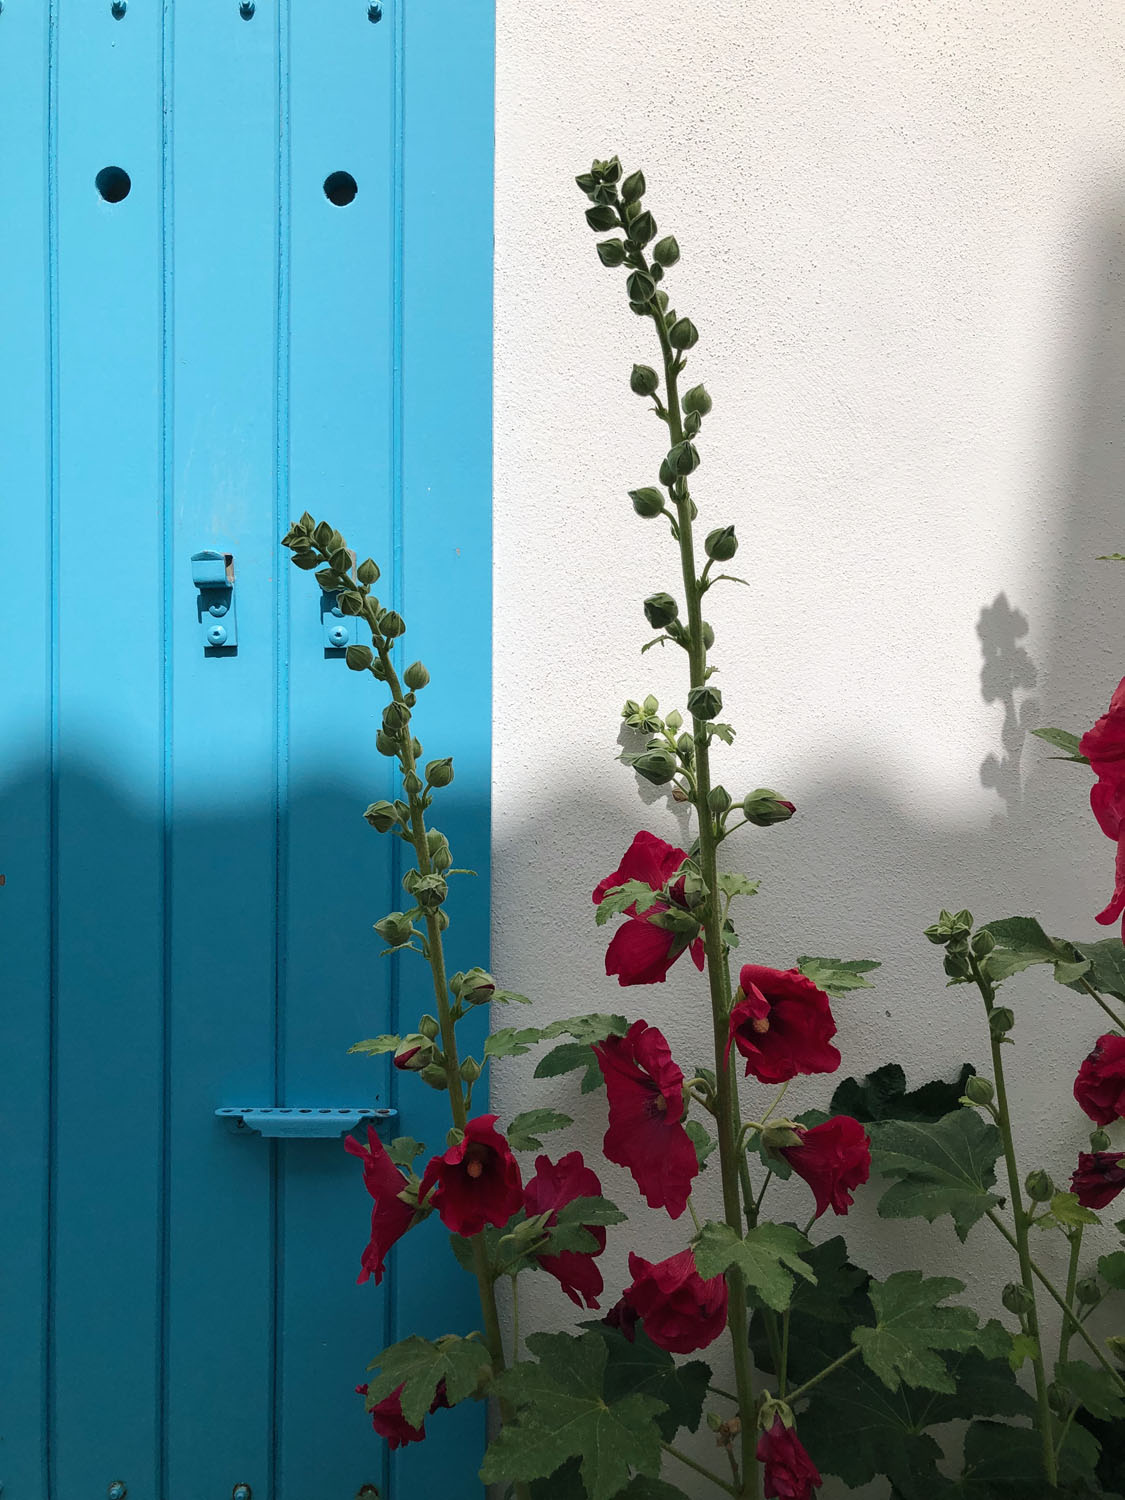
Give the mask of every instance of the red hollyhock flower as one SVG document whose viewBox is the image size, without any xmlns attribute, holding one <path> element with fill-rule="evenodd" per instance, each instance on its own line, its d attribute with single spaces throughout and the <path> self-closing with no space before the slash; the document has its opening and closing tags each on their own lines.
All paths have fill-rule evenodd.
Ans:
<svg viewBox="0 0 1125 1500">
<path fill-rule="evenodd" d="M 535 1174 L 527 1183 L 525 1189 L 525 1209 L 530 1218 L 552 1209 L 551 1217 L 547 1221 L 548 1228 L 557 1221 L 557 1210 L 579 1198 L 601 1197 L 602 1189 L 597 1175 L 584 1164 L 581 1152 L 575 1151 L 564 1156 L 554 1165 L 546 1154 L 537 1157 Z M 569 1298 L 577 1305 L 592 1309 L 599 1308 L 598 1298 L 603 1288 L 603 1278 L 594 1258 L 606 1248 L 606 1230 L 600 1226 L 589 1226 L 588 1231 L 597 1242 L 598 1250 L 587 1252 L 571 1251 L 536 1257 L 542 1268 L 557 1279 Z"/>
<path fill-rule="evenodd" d="M 673 1219 L 683 1214 L 698 1165 L 694 1147 L 681 1122 L 684 1116 L 683 1073 L 672 1057 L 666 1040 L 659 1030 L 638 1019 L 624 1036 L 611 1036 L 593 1047 L 606 1082 L 610 1121 L 603 1147 L 606 1159 L 628 1168 L 650 1207 L 665 1207 Z"/>
<path fill-rule="evenodd" d="M 385 1257 L 390 1248 L 411 1226 L 417 1210 L 414 1205 L 402 1201 L 400 1195 L 408 1186 L 408 1181 L 390 1159 L 373 1127 L 368 1125 L 368 1147 L 362 1146 L 352 1135 L 345 1138 L 345 1149 L 362 1160 L 365 1187 L 374 1201 L 372 1213 L 370 1241 L 362 1253 L 360 1274 L 356 1281 L 363 1283 L 373 1276 L 377 1286 L 385 1273 Z"/>
<path fill-rule="evenodd" d="M 375 1431 L 386 1440 L 392 1450 L 410 1443 L 424 1440 L 426 1435 L 424 1422 L 417 1429 L 407 1423 L 402 1413 L 401 1400 L 402 1384 L 388 1396 L 371 1408 L 370 1414 Z M 439 1409 L 449 1407 L 444 1379 L 439 1383 L 429 1410 L 431 1414 Z M 366 1397 L 370 1386 L 366 1383 L 355 1387 L 356 1393 Z"/>
<path fill-rule="evenodd" d="M 1079 1153 L 1078 1165 L 1071 1179 L 1071 1190 L 1077 1197 L 1082 1206 L 1092 1210 L 1099 1210 L 1107 1206 L 1125 1189 L 1125 1153 L 1118 1151 Z"/>
<path fill-rule="evenodd" d="M 811 1129 L 797 1127 L 801 1138 L 801 1145 L 781 1149 L 781 1153 L 795 1172 L 807 1182 L 814 1192 L 817 1218 L 831 1206 L 836 1215 L 845 1215 L 853 1202 L 851 1190 L 867 1181 L 870 1174 L 870 1140 L 862 1125 L 851 1117 L 840 1114 Z"/>
<path fill-rule="evenodd" d="M 424 1203 L 431 1188 L 435 1188 L 432 1202 L 446 1227 L 458 1234 L 467 1237 L 477 1234 L 488 1224 L 502 1227 L 523 1204 L 524 1197 L 519 1166 L 505 1138 L 494 1129 L 496 1114 L 478 1116 L 467 1123 L 463 1140 L 429 1162 L 422 1180 L 419 1199 Z"/>
<path fill-rule="evenodd" d="M 1099 1038 L 1094 1048 L 1081 1065 L 1074 1087 L 1074 1096 L 1085 1113 L 1100 1126 L 1108 1125 L 1118 1118 L 1125 1118 L 1125 1037 L 1109 1032 Z"/>
<path fill-rule="evenodd" d="M 693 960 L 700 971 L 704 966 L 703 940 L 697 938 L 689 943 L 683 936 L 653 924 L 647 917 L 670 909 L 668 901 L 657 901 L 639 913 L 635 904 L 625 911 L 626 921 L 616 932 L 606 952 L 606 975 L 616 975 L 621 986 L 664 982 L 669 969 L 686 947 L 690 946 Z M 600 904 L 609 890 L 633 880 L 642 881 L 654 890 L 661 890 L 687 859 L 686 852 L 667 843 L 648 832 L 642 831 L 637 834 L 617 870 L 599 883 L 593 894 L 594 904 Z M 676 893 L 674 886 L 671 894 L 674 902 Z"/>
<path fill-rule="evenodd" d="M 730 1019 L 727 1056 L 732 1043 L 746 1060 L 746 1073 L 767 1084 L 785 1083 L 798 1074 L 833 1073 L 842 1062 L 838 1050 L 829 1043 L 837 1031 L 827 994 L 797 970 L 780 971 L 748 963 L 741 968 L 739 983 L 744 997 L 734 1006 Z"/>
<path fill-rule="evenodd" d="M 728 1295 L 723 1275 L 704 1280 L 696 1270 L 693 1252 L 689 1248 L 659 1263 L 650 1263 L 634 1253 L 629 1255 L 629 1270 L 634 1279 L 623 1295 L 623 1300 L 642 1320 L 645 1332 L 652 1341 L 670 1353 L 686 1353 L 706 1347 L 720 1335 L 726 1323 Z"/>
<path fill-rule="evenodd" d="M 1110 925 L 1125 913 L 1125 678 L 1113 693 L 1109 709 L 1080 740 L 1079 751 L 1088 758 L 1097 779 L 1090 793 L 1092 810 L 1103 832 L 1118 843 L 1115 871 L 1115 889 L 1110 903 L 1095 919 L 1103 925 Z"/>
<path fill-rule="evenodd" d="M 813 1490 L 820 1487 L 823 1481 L 818 1471 L 792 1428 L 786 1427 L 782 1419 L 778 1414 L 769 1430 L 761 1434 L 755 1455 L 764 1465 L 764 1500 L 811 1500 Z"/>
</svg>

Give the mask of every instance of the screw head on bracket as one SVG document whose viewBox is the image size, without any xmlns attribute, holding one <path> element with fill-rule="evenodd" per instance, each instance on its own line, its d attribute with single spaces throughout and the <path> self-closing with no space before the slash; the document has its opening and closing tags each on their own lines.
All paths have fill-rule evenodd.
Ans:
<svg viewBox="0 0 1125 1500">
<path fill-rule="evenodd" d="M 368 5 L 367 15 L 370 22 L 375 23 L 381 20 L 383 12 L 382 4 L 378 3 L 372 3 Z"/>
<path fill-rule="evenodd" d="M 240 0 L 239 13 L 242 19 L 249 20 L 254 16 L 256 7 L 255 6 L 254 0 Z"/>
<path fill-rule="evenodd" d="M 127 1488 L 125 1483 L 121 1481 L 115 1481 L 108 1486 L 107 1493 L 107 1500 L 126 1500 L 127 1494 Z"/>
<path fill-rule="evenodd" d="M 234 1486 L 232 1493 L 232 1500 L 252 1500 L 252 1494 L 250 1486 L 244 1483 L 240 1483 Z"/>
<path fill-rule="evenodd" d="M 338 648 L 346 647 L 349 643 L 349 630 L 346 625 L 342 625 L 333 626 L 328 632 L 328 638 L 332 646 Z"/>
<path fill-rule="evenodd" d="M 212 647 L 218 647 L 224 645 L 227 639 L 227 630 L 222 624 L 215 624 L 208 629 L 206 633 L 207 644 Z"/>
<path fill-rule="evenodd" d="M 120 20 L 125 16 L 127 8 L 127 0 L 111 0 L 111 13 L 114 19 Z"/>
</svg>

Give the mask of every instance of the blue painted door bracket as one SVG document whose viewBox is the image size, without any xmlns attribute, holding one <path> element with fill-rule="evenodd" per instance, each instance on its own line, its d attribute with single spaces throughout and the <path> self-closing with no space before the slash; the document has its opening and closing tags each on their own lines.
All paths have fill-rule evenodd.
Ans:
<svg viewBox="0 0 1125 1500">
<path fill-rule="evenodd" d="M 309 1107 L 303 1108 L 245 1107 L 241 1108 L 220 1108 L 215 1111 L 216 1117 L 228 1122 L 236 1132 L 248 1131 L 272 1138 L 337 1138 L 365 1121 L 371 1121 L 379 1128 L 387 1126 L 399 1113 L 392 1108 L 346 1107 Z"/>
<path fill-rule="evenodd" d="M 356 616 L 345 616 L 340 606 L 338 592 L 321 591 L 320 604 L 325 650 L 334 653 L 343 653 L 349 645 L 359 642 Z"/>
<path fill-rule="evenodd" d="M 198 615 L 203 628 L 205 650 L 229 649 L 237 646 L 237 625 L 234 601 L 234 571 L 232 554 L 205 550 L 191 555 L 192 579 L 198 590 Z"/>
</svg>

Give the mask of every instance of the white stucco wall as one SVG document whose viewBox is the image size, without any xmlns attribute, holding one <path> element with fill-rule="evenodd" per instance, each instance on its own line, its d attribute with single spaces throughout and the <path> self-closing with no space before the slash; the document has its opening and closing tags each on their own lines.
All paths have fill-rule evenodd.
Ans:
<svg viewBox="0 0 1125 1500">
<path fill-rule="evenodd" d="M 644 168 L 660 232 L 675 232 L 684 256 L 665 284 L 702 331 L 687 374 L 714 395 L 694 486 L 703 528 L 734 521 L 742 543 L 736 570 L 751 582 L 709 596 L 726 711 L 741 731 L 717 772 L 734 793 L 774 784 L 800 808 L 791 824 L 731 840 L 730 858 L 765 884 L 743 911 L 743 955 L 782 967 L 804 952 L 882 959 L 877 989 L 836 1005 L 846 1074 L 901 1059 L 915 1083 L 988 1055 L 972 990 L 944 988 L 939 955 L 919 934 L 941 906 L 967 905 L 981 918 L 1033 911 L 1056 933 L 1103 937 L 1092 918 L 1112 890 L 1112 849 L 1086 812 L 1086 772 L 1050 761 L 1028 726 L 1090 724 L 1125 669 L 1125 570 L 1092 558 L 1125 547 L 1125 282 L 1125 11 L 1097 0 L 946 1 L 709 0 L 671 10 L 633 0 L 499 0 L 497 140 L 494 967 L 504 983 L 535 996 L 533 1020 L 614 1007 L 662 1026 L 683 1063 L 706 1056 L 706 994 L 685 961 L 666 985 L 622 990 L 606 978 L 589 892 L 642 826 L 676 842 L 686 833 L 679 811 L 617 763 L 620 703 L 649 691 L 683 707 L 684 661 L 676 650 L 637 655 L 649 635 L 639 600 L 676 582 L 676 559 L 663 526 L 636 519 L 625 491 L 655 480 L 664 432 L 627 388 L 632 360 L 657 363 L 649 326 L 628 313 L 619 274 L 599 267 L 573 175 L 604 154 Z M 1075 1069 L 1099 1030 L 1098 1013 L 1039 975 L 1016 982 L 1019 1045 L 1009 1050 L 1029 1165 L 1045 1164 L 1064 1179 L 1088 1128 L 1069 1095 Z M 843 1225 L 861 1260 L 882 1274 L 906 1262 L 963 1273 L 982 1298 L 1012 1274 L 982 1229 L 963 1251 L 948 1226 L 881 1224 L 870 1196 Z M 492 1097 L 503 1118 L 539 1102 L 580 1114 L 579 1143 L 596 1153 L 604 1123 L 602 1095 L 577 1100 L 573 1078 L 532 1083 L 533 1057 L 499 1064 Z M 609 1169 L 605 1189 L 635 1216 L 604 1258 L 608 1302 L 622 1287 L 629 1243 L 655 1258 L 684 1247 L 689 1228 L 640 1207 L 628 1177 Z M 1027 618 L 1010 725 L 992 677 L 982 683 L 982 636 L 995 641 L 1009 606 Z M 544 1277 L 525 1321 L 564 1324 L 572 1307 Z M 793 1107 L 826 1103 L 829 1085 L 809 1079 Z"/>
</svg>

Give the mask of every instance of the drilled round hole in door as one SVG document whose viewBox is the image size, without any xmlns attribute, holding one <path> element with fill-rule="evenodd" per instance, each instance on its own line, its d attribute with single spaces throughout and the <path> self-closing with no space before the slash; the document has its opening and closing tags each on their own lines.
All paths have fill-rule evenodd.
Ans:
<svg viewBox="0 0 1125 1500">
<path fill-rule="evenodd" d="M 95 181 L 98 192 L 104 201 L 115 204 L 125 200 L 131 189 L 131 179 L 125 170 L 116 166 L 109 166 L 98 172 Z"/>
<path fill-rule="evenodd" d="M 327 198 L 337 206 L 346 206 L 354 200 L 358 191 L 356 180 L 351 174 L 343 171 L 332 172 L 324 181 L 324 192 Z"/>
</svg>

